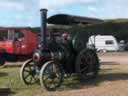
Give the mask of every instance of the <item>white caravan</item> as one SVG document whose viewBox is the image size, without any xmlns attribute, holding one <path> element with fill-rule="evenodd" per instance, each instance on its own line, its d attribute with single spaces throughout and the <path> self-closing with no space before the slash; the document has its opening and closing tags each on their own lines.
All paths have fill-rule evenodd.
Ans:
<svg viewBox="0 0 128 96">
<path fill-rule="evenodd" d="M 97 50 L 98 51 L 118 51 L 119 50 L 119 46 L 117 41 L 115 37 L 110 35 L 98 35 L 94 36 L 95 35 L 89 37 L 87 45 L 90 46 L 95 45 L 95 47 Z"/>
</svg>

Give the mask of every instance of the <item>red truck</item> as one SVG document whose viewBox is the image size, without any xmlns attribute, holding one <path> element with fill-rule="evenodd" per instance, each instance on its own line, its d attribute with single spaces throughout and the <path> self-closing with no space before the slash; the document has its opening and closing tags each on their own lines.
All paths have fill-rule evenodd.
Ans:
<svg viewBox="0 0 128 96">
<path fill-rule="evenodd" d="M 37 47 L 38 45 L 38 35 L 36 33 L 32 32 L 31 28 L 13 28 L 15 27 L 5 28 L 1 27 L 0 30 L 0 65 L 6 64 L 5 63 L 6 61 L 10 62 L 23 61 L 28 59 L 31 58 L 32 54 Z"/>
</svg>

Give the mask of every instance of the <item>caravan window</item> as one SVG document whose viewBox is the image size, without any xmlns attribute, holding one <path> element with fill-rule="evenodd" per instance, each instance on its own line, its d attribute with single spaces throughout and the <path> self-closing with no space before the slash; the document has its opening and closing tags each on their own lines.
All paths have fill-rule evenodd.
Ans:
<svg viewBox="0 0 128 96">
<path fill-rule="evenodd" d="M 108 40 L 104 43 L 107 45 L 111 45 L 114 44 L 113 40 Z"/>
</svg>

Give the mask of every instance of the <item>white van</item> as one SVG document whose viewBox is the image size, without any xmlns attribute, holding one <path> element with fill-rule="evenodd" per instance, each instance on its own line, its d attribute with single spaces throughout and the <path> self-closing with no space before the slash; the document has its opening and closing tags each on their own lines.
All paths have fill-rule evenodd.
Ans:
<svg viewBox="0 0 128 96">
<path fill-rule="evenodd" d="M 95 47 L 97 50 L 98 51 L 118 51 L 119 50 L 119 46 L 117 41 L 115 37 L 110 35 L 99 35 L 93 36 L 95 35 L 91 36 L 90 36 L 88 40 L 87 46 L 90 46 L 95 45 Z"/>
</svg>

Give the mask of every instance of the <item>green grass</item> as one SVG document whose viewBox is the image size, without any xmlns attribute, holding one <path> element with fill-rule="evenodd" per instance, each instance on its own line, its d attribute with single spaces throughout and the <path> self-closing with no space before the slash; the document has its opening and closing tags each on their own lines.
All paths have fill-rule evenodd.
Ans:
<svg viewBox="0 0 128 96">
<path fill-rule="evenodd" d="M 16 96 L 33 96 L 33 93 L 35 93 L 35 88 L 37 90 L 42 88 L 38 85 L 38 84 L 30 86 L 27 86 L 22 83 L 20 79 L 19 72 L 20 68 L 0 68 L 0 88 L 11 88 L 11 90 L 15 93 L 11 95 Z"/>
</svg>

